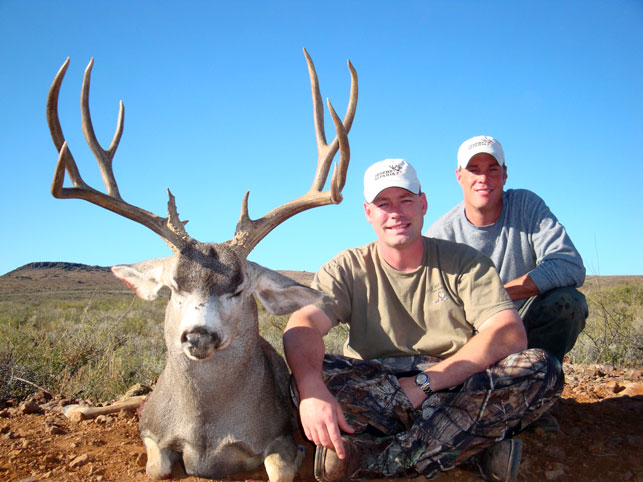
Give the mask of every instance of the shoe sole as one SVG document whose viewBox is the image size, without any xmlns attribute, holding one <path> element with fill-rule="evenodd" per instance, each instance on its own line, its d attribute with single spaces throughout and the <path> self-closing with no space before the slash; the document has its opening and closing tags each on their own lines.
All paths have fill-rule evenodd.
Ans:
<svg viewBox="0 0 643 482">
<path fill-rule="evenodd" d="M 519 439 L 514 439 L 512 442 L 512 448 L 511 452 L 510 457 L 511 464 L 508 471 L 509 475 L 509 478 L 505 479 L 509 482 L 517 481 L 522 454 L 522 441 Z"/>
<path fill-rule="evenodd" d="M 320 482 L 324 482 L 323 474 L 324 470 L 324 464 L 325 454 L 326 448 L 317 446 L 315 449 L 314 466 L 314 476 L 316 480 Z"/>
</svg>

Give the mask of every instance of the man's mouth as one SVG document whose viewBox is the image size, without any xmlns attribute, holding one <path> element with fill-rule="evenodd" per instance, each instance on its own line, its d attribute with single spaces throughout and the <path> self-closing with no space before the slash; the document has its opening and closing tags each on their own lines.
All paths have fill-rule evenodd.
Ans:
<svg viewBox="0 0 643 482">
<path fill-rule="evenodd" d="M 395 231 L 406 230 L 410 225 L 410 223 L 401 223 L 393 226 L 387 227 L 388 230 Z"/>
</svg>

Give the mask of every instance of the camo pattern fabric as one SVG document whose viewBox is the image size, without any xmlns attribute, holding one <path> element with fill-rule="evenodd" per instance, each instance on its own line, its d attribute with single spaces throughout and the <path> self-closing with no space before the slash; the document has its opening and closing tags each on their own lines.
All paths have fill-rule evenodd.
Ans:
<svg viewBox="0 0 643 482">
<path fill-rule="evenodd" d="M 588 312 L 588 307 L 585 296 L 574 287 L 564 287 L 554 289 L 529 299 L 520 310 L 520 315 L 523 320 L 527 335 L 529 348 L 541 348 L 549 352 L 562 362 L 564 355 L 572 349 L 580 333 L 584 329 Z"/>
<path fill-rule="evenodd" d="M 348 358 L 340 355 L 326 355 L 323 364 L 323 374 L 325 382 L 342 407 L 348 421 L 355 429 L 355 434 L 346 436 L 351 439 L 362 455 L 361 468 L 350 478 L 366 478 L 395 477 L 421 474 L 428 478 L 434 478 L 441 472 L 452 469 L 483 449 L 497 442 L 514 436 L 535 420 L 559 398 L 563 388 L 564 380 L 560 364 L 553 356 L 540 349 L 529 349 L 505 358 L 484 371 L 472 375 L 461 385 L 446 391 L 436 392 L 427 398 L 419 409 L 414 409 L 399 385 L 398 377 L 412 376 L 438 362 L 438 358 L 426 356 L 407 356 L 366 361 Z"/>
</svg>

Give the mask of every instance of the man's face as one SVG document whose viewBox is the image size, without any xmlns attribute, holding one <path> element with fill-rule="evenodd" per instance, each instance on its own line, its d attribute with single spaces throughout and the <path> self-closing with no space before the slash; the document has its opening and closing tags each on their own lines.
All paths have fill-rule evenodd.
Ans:
<svg viewBox="0 0 643 482">
<path fill-rule="evenodd" d="M 501 204 L 502 200 L 503 187 L 507 178 L 506 168 L 500 166 L 497 161 L 492 155 L 485 153 L 480 153 L 472 157 L 466 168 L 456 170 L 457 180 L 463 190 L 465 205 L 480 210 L 497 208 Z"/>
<path fill-rule="evenodd" d="M 427 210 L 427 202 L 424 193 L 417 195 L 403 188 L 394 187 L 383 190 L 371 203 L 364 202 L 364 208 L 367 220 L 372 226 L 379 240 L 388 246 L 396 248 L 406 246 L 420 237 L 423 224 L 423 218 Z"/>
</svg>

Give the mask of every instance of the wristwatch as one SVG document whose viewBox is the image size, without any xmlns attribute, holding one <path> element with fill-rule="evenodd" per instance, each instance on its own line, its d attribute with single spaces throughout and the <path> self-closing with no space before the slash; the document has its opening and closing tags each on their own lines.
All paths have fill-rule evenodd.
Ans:
<svg viewBox="0 0 643 482">
<path fill-rule="evenodd" d="M 416 375 L 415 380 L 416 385 L 429 397 L 433 392 L 430 385 L 430 381 L 428 376 L 425 372 L 421 372 Z"/>
</svg>

